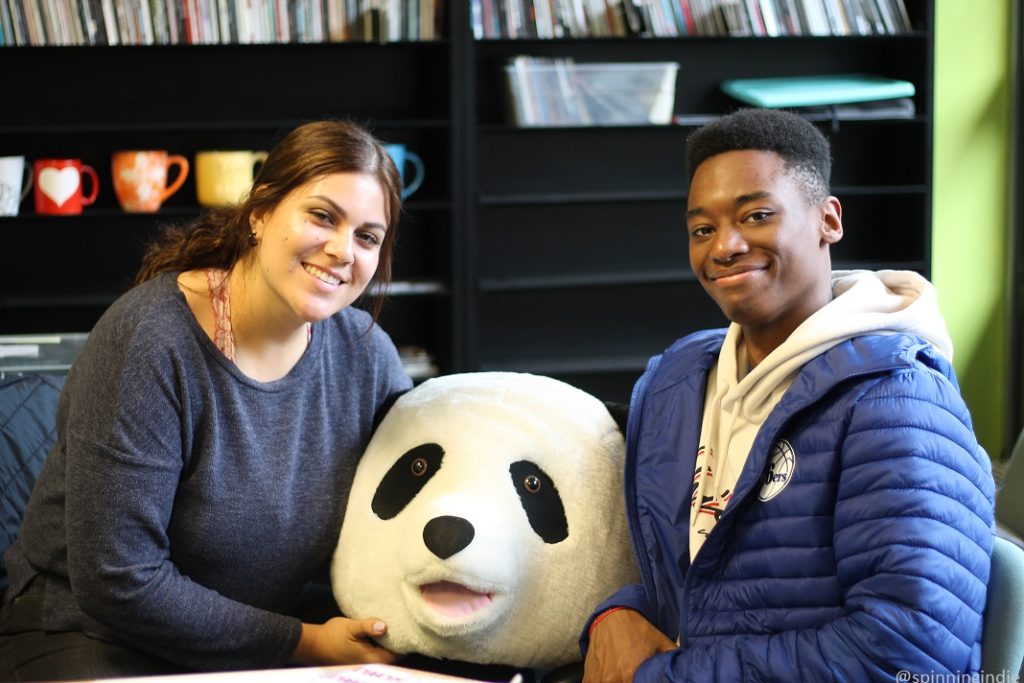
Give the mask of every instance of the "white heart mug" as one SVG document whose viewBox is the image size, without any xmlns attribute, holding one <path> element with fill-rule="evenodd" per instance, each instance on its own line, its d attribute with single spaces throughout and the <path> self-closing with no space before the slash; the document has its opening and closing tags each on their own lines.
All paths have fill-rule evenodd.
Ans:
<svg viewBox="0 0 1024 683">
<path fill-rule="evenodd" d="M 95 202 L 99 189 L 98 177 L 94 169 L 77 159 L 41 159 L 34 162 L 35 209 L 38 214 L 55 215 L 70 215 L 81 214 L 83 206 L 88 206 Z M 86 196 L 83 192 L 82 175 L 91 177 L 91 193 Z"/>
</svg>

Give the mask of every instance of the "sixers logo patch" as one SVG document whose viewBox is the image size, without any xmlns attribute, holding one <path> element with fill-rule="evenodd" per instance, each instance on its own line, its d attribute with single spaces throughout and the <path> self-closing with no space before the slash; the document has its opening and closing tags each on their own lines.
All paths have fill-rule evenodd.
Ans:
<svg viewBox="0 0 1024 683">
<path fill-rule="evenodd" d="M 768 466 L 763 479 L 763 483 L 759 493 L 759 499 L 763 502 L 767 502 L 783 491 L 792 478 L 795 471 L 795 453 L 790 443 L 785 440 L 779 440 L 773 447 L 769 457 Z"/>
</svg>

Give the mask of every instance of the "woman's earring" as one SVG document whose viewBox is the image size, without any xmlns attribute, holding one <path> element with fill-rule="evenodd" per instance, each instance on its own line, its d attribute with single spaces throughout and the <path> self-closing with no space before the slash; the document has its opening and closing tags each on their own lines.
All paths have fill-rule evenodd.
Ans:
<svg viewBox="0 0 1024 683">
<path fill-rule="evenodd" d="M 257 246 L 258 242 L 257 236 L 255 231 L 251 231 L 248 240 L 248 244 L 251 248 Z"/>
</svg>

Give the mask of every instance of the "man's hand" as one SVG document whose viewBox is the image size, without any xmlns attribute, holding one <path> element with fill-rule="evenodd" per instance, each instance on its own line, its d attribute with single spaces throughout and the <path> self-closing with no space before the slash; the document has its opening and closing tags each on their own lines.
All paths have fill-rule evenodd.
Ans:
<svg viewBox="0 0 1024 683">
<path fill-rule="evenodd" d="M 376 644 L 372 639 L 386 633 L 386 625 L 382 621 L 375 619 L 357 620 L 340 617 L 335 617 L 320 625 L 303 623 L 300 639 L 290 661 L 298 664 L 315 665 L 335 665 L 365 663 L 393 663 L 398 659 L 398 655 Z"/>
<path fill-rule="evenodd" d="M 677 645 L 645 619 L 640 613 L 630 609 L 621 609 L 606 615 L 590 634 L 590 644 L 585 662 L 583 683 L 608 683 L 631 682 L 638 667 L 647 659 L 656 654 L 676 649 Z"/>
</svg>

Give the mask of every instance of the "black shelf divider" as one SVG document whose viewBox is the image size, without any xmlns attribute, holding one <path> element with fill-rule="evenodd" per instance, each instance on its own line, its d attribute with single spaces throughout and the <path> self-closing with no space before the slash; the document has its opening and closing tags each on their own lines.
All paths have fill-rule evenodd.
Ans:
<svg viewBox="0 0 1024 683">
<path fill-rule="evenodd" d="M 571 193 L 551 192 L 545 193 L 541 192 L 517 194 L 485 194 L 480 196 L 479 202 L 481 206 L 565 204 L 637 202 L 668 201 L 685 201 L 685 195 L 682 189 L 678 191 L 643 190 L 611 192 L 583 192 Z"/>
<path fill-rule="evenodd" d="M 527 359 L 488 359 L 483 362 L 484 370 L 515 372 L 526 372 L 556 375 L 594 374 L 613 373 L 638 373 L 643 370 L 649 357 L 643 354 L 633 355 L 610 355 L 598 357 L 539 357 Z"/>
<path fill-rule="evenodd" d="M 27 135 L 62 135 L 105 134 L 131 132 L 154 133 L 183 133 L 217 131 L 270 131 L 289 130 L 309 120 L 309 118 L 294 118 L 290 119 L 260 120 L 236 119 L 232 120 L 172 121 L 133 122 L 129 121 L 107 123 L 30 125 L 10 125 L 0 127 L 0 135 L 22 134 Z M 448 120 L 438 119 L 384 120 L 360 121 L 377 129 L 406 129 L 447 128 L 449 124 Z"/>
<path fill-rule="evenodd" d="M 506 292 L 559 289 L 572 289 L 626 285 L 673 283 L 696 281 L 694 274 L 687 269 L 679 269 L 605 274 L 551 275 L 546 277 L 486 278 L 480 280 L 480 291 L 485 292 Z"/>
</svg>

